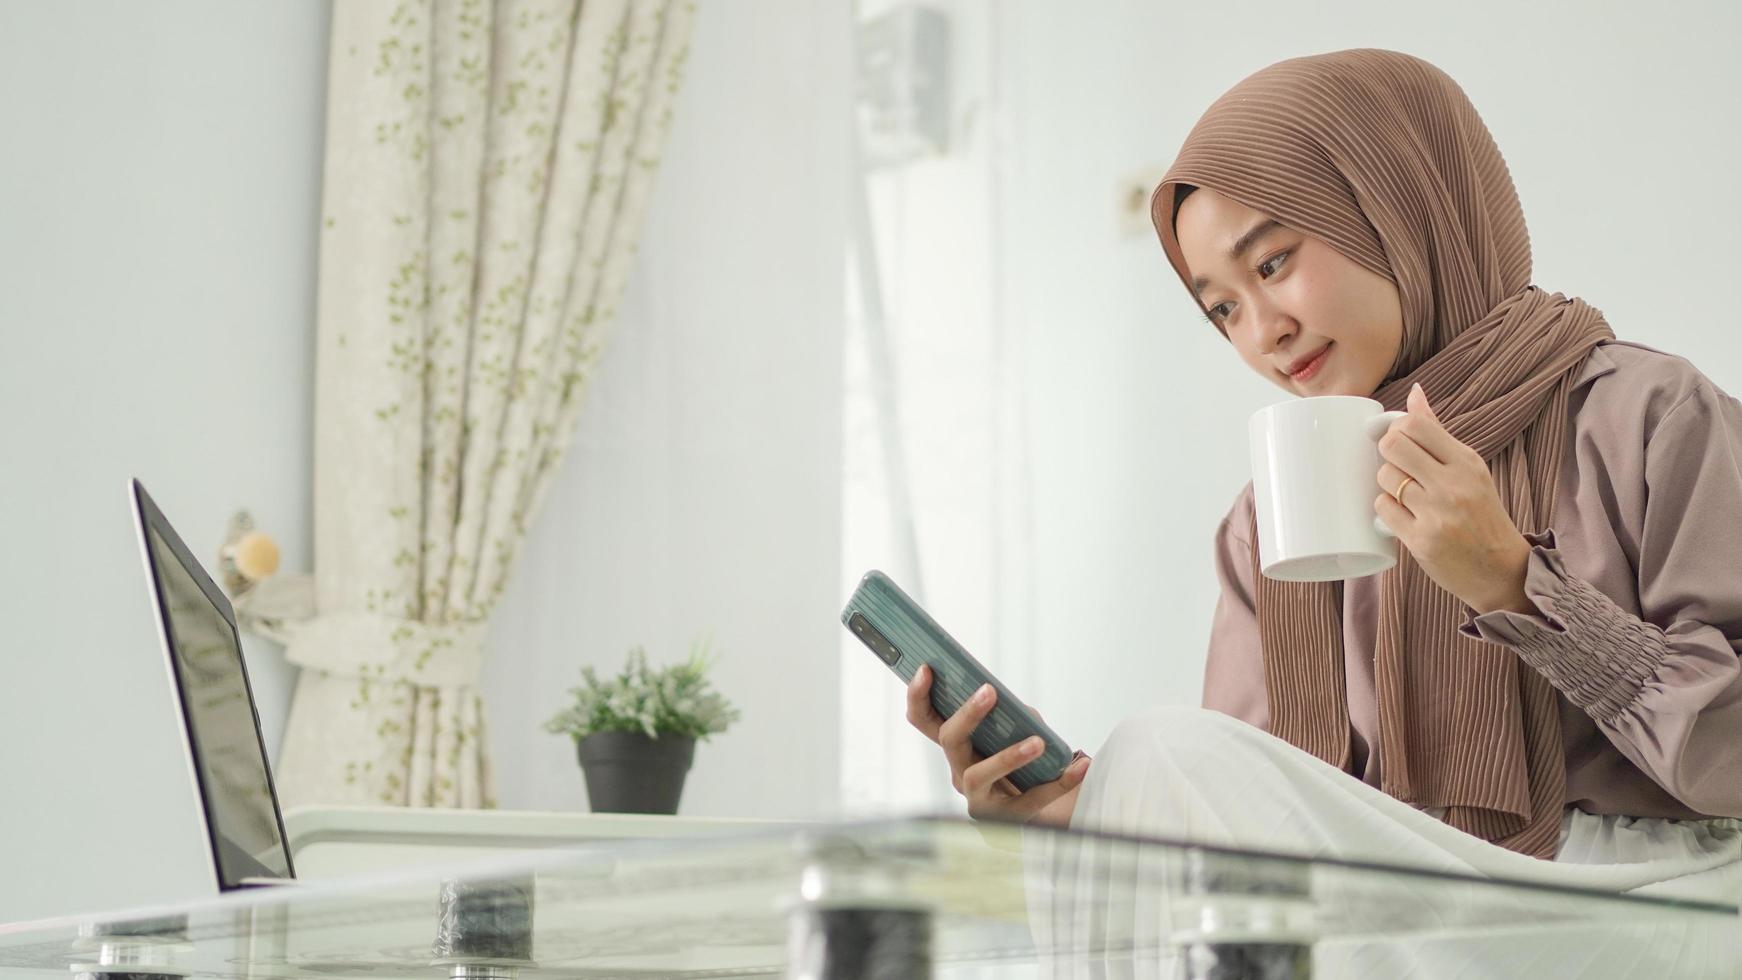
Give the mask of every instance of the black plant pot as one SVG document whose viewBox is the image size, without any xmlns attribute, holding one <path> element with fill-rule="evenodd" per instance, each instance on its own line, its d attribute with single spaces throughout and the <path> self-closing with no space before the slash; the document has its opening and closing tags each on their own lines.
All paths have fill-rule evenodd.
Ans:
<svg viewBox="0 0 1742 980">
<path fill-rule="evenodd" d="M 692 763 L 695 744 L 695 738 L 668 735 L 655 739 L 638 732 L 613 731 L 593 733 L 577 743 L 577 755 L 584 774 L 592 812 L 673 814 L 677 812 L 685 777 Z"/>
</svg>

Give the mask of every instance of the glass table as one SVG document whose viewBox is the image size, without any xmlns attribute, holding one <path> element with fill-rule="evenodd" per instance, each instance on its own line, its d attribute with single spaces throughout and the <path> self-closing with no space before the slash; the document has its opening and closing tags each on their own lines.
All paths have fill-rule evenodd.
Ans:
<svg viewBox="0 0 1742 980">
<path fill-rule="evenodd" d="M 254 889 L 172 907 L 0 926 L 0 980 L 78 976 L 80 980 L 161 980 L 165 978 L 532 980 L 540 978 L 753 977 L 817 978 L 1030 977 L 1588 976 L 1691 977 L 1742 976 L 1742 921 L 1735 906 L 1611 894 L 1205 846 L 940 819 L 908 819 L 705 838 L 630 842 L 443 869 Z"/>
</svg>

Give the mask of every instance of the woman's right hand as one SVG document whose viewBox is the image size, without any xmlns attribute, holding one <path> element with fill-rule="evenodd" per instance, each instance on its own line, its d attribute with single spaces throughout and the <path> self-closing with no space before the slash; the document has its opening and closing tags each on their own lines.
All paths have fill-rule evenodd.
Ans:
<svg viewBox="0 0 1742 980">
<path fill-rule="evenodd" d="M 1034 760 L 1045 749 L 1038 735 L 1009 746 L 989 758 L 981 757 L 971 744 L 970 735 L 996 704 L 996 690 L 986 684 L 947 720 L 938 714 L 929 698 L 933 673 L 922 664 L 907 688 L 907 721 L 942 748 L 950 767 L 953 787 L 967 799 L 969 814 L 972 818 L 1041 823 L 1062 827 L 1068 826 L 1079 789 L 1091 761 L 1085 755 L 1074 760 L 1055 781 L 1019 791 L 1006 777 Z"/>
</svg>

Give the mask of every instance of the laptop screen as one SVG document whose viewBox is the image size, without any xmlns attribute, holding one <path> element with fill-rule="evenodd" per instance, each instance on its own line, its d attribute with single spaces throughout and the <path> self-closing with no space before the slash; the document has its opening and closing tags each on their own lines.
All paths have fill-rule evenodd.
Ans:
<svg viewBox="0 0 1742 980">
<path fill-rule="evenodd" d="M 220 886 L 226 890 L 244 886 L 246 879 L 292 877 L 292 869 L 234 622 L 221 593 L 192 560 L 185 546 L 140 489 L 142 522 L 174 680 L 179 696 Z"/>
</svg>

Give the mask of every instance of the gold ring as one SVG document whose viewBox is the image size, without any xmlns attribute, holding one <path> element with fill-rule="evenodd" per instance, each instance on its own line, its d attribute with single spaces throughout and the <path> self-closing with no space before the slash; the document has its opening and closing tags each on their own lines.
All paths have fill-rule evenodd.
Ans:
<svg viewBox="0 0 1742 980">
<path fill-rule="evenodd" d="M 1411 476 L 1406 475 L 1393 495 L 1400 505 L 1403 503 L 1402 496 L 1408 485 L 1418 482 Z"/>
</svg>

